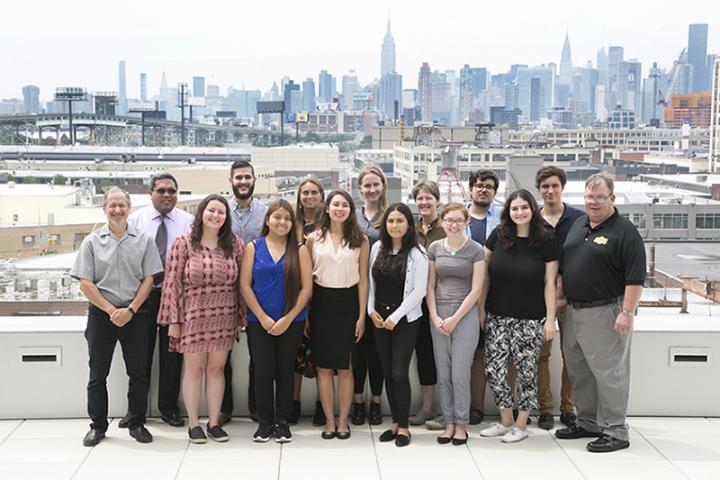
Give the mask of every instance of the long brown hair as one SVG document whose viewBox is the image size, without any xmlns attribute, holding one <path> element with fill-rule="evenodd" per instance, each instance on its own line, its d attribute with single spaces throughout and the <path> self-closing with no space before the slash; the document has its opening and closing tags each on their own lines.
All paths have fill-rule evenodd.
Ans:
<svg viewBox="0 0 720 480">
<path fill-rule="evenodd" d="M 304 211 L 304 207 L 301 201 L 301 193 L 302 189 L 306 184 L 311 183 L 317 187 L 321 195 L 321 202 L 318 208 L 313 222 L 316 226 L 322 216 L 323 209 L 322 207 L 325 200 L 325 192 L 321 182 L 318 178 L 310 174 L 305 177 L 300 183 L 297 190 L 297 194 L 295 214 L 300 227 L 297 230 L 298 239 L 302 242 L 304 241 L 304 222 L 305 216 Z"/>
<path fill-rule="evenodd" d="M 526 201 L 529 205 L 531 209 L 532 215 L 529 225 L 529 246 L 532 248 L 540 248 L 548 237 L 540 210 L 532 194 L 527 189 L 520 189 L 513 192 L 507 197 L 501 216 L 500 223 L 496 229 L 498 232 L 498 239 L 503 247 L 508 250 L 513 246 L 517 238 L 517 228 L 510 216 L 510 208 L 511 204 L 514 200 L 519 199 Z"/>
<path fill-rule="evenodd" d="M 287 201 L 283 199 L 279 199 L 272 202 L 268 207 L 261 233 L 261 237 L 266 237 L 269 233 L 268 221 L 273 213 L 279 209 L 283 209 L 287 211 L 290 217 L 291 223 L 291 228 L 287 235 L 286 242 L 284 264 L 285 292 L 286 299 L 284 312 L 285 314 L 292 309 L 296 302 L 301 288 L 301 277 L 299 255 L 299 245 L 297 241 L 297 222 L 291 204 Z"/>
<path fill-rule="evenodd" d="M 331 191 L 325 200 L 323 214 L 321 218 L 320 224 L 317 229 L 320 237 L 325 238 L 330 228 L 331 222 L 330 216 L 327 212 L 333 198 L 338 195 L 342 196 L 348 203 L 350 208 L 349 216 L 343 224 L 343 243 L 347 244 L 350 248 L 358 248 L 363 244 L 364 234 L 358 224 L 356 216 L 354 203 L 350 194 L 340 189 L 336 189 Z"/>
<path fill-rule="evenodd" d="M 216 194 L 210 194 L 203 199 L 198 206 L 192 225 L 190 237 L 192 246 L 196 249 L 201 248 L 201 241 L 203 233 L 203 214 L 208 205 L 211 201 L 218 201 L 224 205 L 226 213 L 226 218 L 218 233 L 218 245 L 223 251 L 225 257 L 230 257 L 233 253 L 233 239 L 231 214 L 228 202 L 223 196 Z"/>
</svg>

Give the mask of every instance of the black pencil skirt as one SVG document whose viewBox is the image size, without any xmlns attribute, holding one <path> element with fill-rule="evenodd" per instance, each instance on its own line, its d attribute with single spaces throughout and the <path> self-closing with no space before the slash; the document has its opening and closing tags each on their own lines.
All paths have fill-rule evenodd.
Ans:
<svg viewBox="0 0 720 480">
<path fill-rule="evenodd" d="M 355 327 L 360 311 L 357 285 L 347 288 L 327 288 L 314 283 L 310 313 L 310 332 L 312 361 L 316 367 L 334 369 L 348 369 L 350 365 L 350 359 L 353 346 L 355 342 Z"/>
</svg>

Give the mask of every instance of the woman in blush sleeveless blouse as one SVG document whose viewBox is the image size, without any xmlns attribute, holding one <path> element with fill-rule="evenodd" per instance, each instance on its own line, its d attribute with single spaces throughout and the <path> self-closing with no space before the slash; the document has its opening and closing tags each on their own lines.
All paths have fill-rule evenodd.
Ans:
<svg viewBox="0 0 720 480">
<path fill-rule="evenodd" d="M 313 360 L 318 372 L 319 396 L 326 418 L 326 423 L 322 433 L 323 439 L 349 439 L 348 417 L 353 393 L 353 381 L 351 358 L 352 346 L 362 338 L 365 328 L 365 314 L 367 299 L 368 240 L 358 227 L 352 198 L 346 191 L 334 190 L 329 194 L 325 203 L 325 213 L 317 230 L 308 237 L 307 246 L 312 255 L 314 284 L 311 304 L 310 333 Z M 333 373 L 336 369 L 338 376 L 339 416 L 337 426 L 334 415 L 334 396 Z"/>
<path fill-rule="evenodd" d="M 246 246 L 245 257 L 241 270 L 241 292 L 249 308 L 247 328 L 255 367 L 255 388 L 260 424 L 253 437 L 256 442 L 265 442 L 273 436 L 280 443 L 292 441 L 289 423 L 292 412 L 293 377 L 296 351 L 305 326 L 306 308 L 312 289 L 312 264 L 306 247 L 297 243 L 296 223 L 291 204 L 281 199 L 269 204 L 260 238 Z"/>
<path fill-rule="evenodd" d="M 226 441 L 230 438 L 219 425 L 219 415 L 225 387 L 223 371 L 228 354 L 245 320 L 245 306 L 240 296 L 238 282 L 243 246 L 240 238 L 232 234 L 228 203 L 224 197 L 212 193 L 200 203 L 192 225 L 191 232 L 176 239 L 168 256 L 158 322 L 162 325 L 169 325 L 168 334 L 171 338 L 169 350 L 184 354 L 184 374 L 182 382 L 183 399 L 189 418 L 189 440 L 194 443 L 205 443 L 207 438 L 199 422 L 200 397 L 204 376 L 209 418 L 206 433 L 216 441 Z"/>
</svg>

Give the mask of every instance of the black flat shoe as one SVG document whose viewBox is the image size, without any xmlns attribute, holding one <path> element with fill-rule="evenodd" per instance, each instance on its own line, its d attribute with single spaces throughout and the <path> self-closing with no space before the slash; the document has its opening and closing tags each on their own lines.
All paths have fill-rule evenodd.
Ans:
<svg viewBox="0 0 720 480">
<path fill-rule="evenodd" d="M 168 424 L 173 427 L 183 427 L 185 424 L 184 418 L 180 417 L 178 413 L 173 413 L 170 415 L 162 415 L 161 417 L 162 421 Z"/>
<path fill-rule="evenodd" d="M 454 440 L 450 437 L 438 436 L 437 439 L 437 443 L 441 445 L 445 445 L 451 443 L 452 440 Z"/>
<path fill-rule="evenodd" d="M 468 437 L 467 436 L 464 438 L 459 438 L 453 437 L 451 440 L 453 445 L 456 446 L 461 446 L 466 444 L 467 442 Z"/>
<path fill-rule="evenodd" d="M 371 402 L 369 410 L 368 419 L 368 423 L 371 425 L 380 425 L 383 419 L 382 417 L 381 406 L 379 403 Z"/>
<path fill-rule="evenodd" d="M 568 439 L 591 438 L 596 438 L 600 436 L 600 433 L 591 432 L 577 425 L 573 425 L 573 426 L 561 429 L 556 430 L 555 433 L 556 438 L 561 439 Z"/>
<path fill-rule="evenodd" d="M 128 427 L 128 422 L 127 417 L 122 417 L 118 422 L 118 428 L 123 429 L 127 429 Z"/>
<path fill-rule="evenodd" d="M 154 440 L 151 434 L 143 425 L 130 429 L 129 430 L 129 435 L 133 438 L 139 443 L 150 443 Z"/>
<path fill-rule="evenodd" d="M 379 436 L 379 441 L 382 442 L 389 442 L 395 440 L 398 435 L 395 431 L 394 433 L 391 429 L 389 429 L 385 431 Z"/>
<path fill-rule="evenodd" d="M 629 441 L 617 439 L 606 434 L 601 434 L 597 439 L 587 444 L 586 448 L 588 451 L 598 453 L 606 453 L 628 448 L 630 444 Z"/>
<path fill-rule="evenodd" d="M 336 438 L 340 440 L 346 440 L 350 438 L 351 436 L 351 432 L 349 427 L 348 425 L 348 430 L 345 432 L 337 431 L 336 434 Z"/>
<path fill-rule="evenodd" d="M 337 432 L 335 431 L 322 431 L 321 434 L 321 438 L 326 440 L 330 440 L 335 438 L 337 434 Z"/>
<path fill-rule="evenodd" d="M 398 434 L 395 439 L 395 445 L 398 447 L 404 447 L 409 445 L 410 443 L 410 435 Z"/>
<path fill-rule="evenodd" d="M 96 429 L 90 429 L 86 434 L 83 439 L 83 445 L 87 447 L 91 447 L 95 446 L 100 443 L 101 440 L 105 438 L 105 433 L 100 431 Z"/>
<path fill-rule="evenodd" d="M 352 404 L 351 411 L 350 415 L 352 424 L 357 426 L 362 425 L 365 423 L 366 416 L 364 403 L 356 403 L 358 402 Z"/>
<path fill-rule="evenodd" d="M 560 419 L 561 423 L 562 423 L 568 427 L 570 427 L 576 424 L 577 418 L 576 414 L 573 412 L 563 412 L 560 417 Z"/>
</svg>

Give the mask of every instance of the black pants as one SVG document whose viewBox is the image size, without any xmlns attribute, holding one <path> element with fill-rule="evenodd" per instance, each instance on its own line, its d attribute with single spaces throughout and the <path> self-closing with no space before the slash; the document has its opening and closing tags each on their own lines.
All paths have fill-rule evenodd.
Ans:
<svg viewBox="0 0 720 480">
<path fill-rule="evenodd" d="M 128 425 L 130 429 L 143 425 L 146 419 L 148 385 L 146 371 L 146 357 L 147 323 L 145 319 L 146 312 L 141 309 L 125 326 L 119 327 L 113 324 L 106 313 L 93 305 L 90 304 L 85 336 L 88 343 L 89 359 L 89 380 L 87 388 L 88 400 L 88 413 L 92 421 L 90 427 L 105 433 L 108 427 L 108 396 L 106 379 L 109 374 L 115 346 L 119 339 L 120 342 L 127 374 L 129 378 L 128 393 Z"/>
<path fill-rule="evenodd" d="M 305 322 L 299 321 L 291 324 L 282 335 L 274 336 L 267 333 L 259 322 L 248 322 L 247 333 L 252 350 L 255 373 L 255 396 L 258 408 L 257 412 L 262 422 L 272 424 L 276 422 L 286 422 L 292 413 L 295 358 L 298 344 L 303 333 Z"/>
<path fill-rule="evenodd" d="M 221 406 L 221 412 L 231 416 L 234 408 L 234 403 L 232 385 L 233 372 L 231 359 L 232 349 L 228 353 L 227 361 L 224 368 L 225 386 L 224 396 Z M 251 414 L 255 413 L 257 409 L 255 399 L 255 376 L 252 352 L 248 335 L 248 346 L 250 357 L 248 369 L 249 376 L 248 397 L 248 409 Z"/>
<path fill-rule="evenodd" d="M 156 339 L 160 342 L 158 347 L 159 361 L 159 374 L 158 409 L 162 415 L 169 416 L 179 413 L 178 400 L 180 391 L 183 357 L 181 353 L 169 351 L 168 325 L 157 325 L 156 321 L 160 306 L 161 294 L 160 289 L 153 289 L 146 303 L 147 309 L 147 317 L 148 335 L 146 367 L 148 386 L 150 382 Z"/>
<path fill-rule="evenodd" d="M 371 392 L 373 396 L 380 396 L 382 392 L 384 375 L 375 342 L 374 333 L 375 328 L 369 328 L 373 322 L 366 316 L 366 326 L 365 333 L 359 342 L 354 344 L 352 357 L 353 365 L 354 389 L 354 394 L 362 394 L 364 391 L 366 375 L 369 377 Z"/>
<path fill-rule="evenodd" d="M 411 398 L 411 391 L 409 379 L 409 367 L 411 359 L 417 340 L 420 325 L 417 320 L 409 323 L 404 317 L 398 323 L 393 330 L 379 329 L 373 326 L 371 327 L 374 332 L 377 349 L 380 358 L 385 379 L 387 396 L 390 405 L 393 423 L 398 423 L 400 428 L 408 428 L 408 421 Z"/>
<path fill-rule="evenodd" d="M 434 357 L 432 338 L 430 328 L 431 330 L 430 317 L 425 300 L 422 301 L 422 309 L 423 315 L 414 322 L 418 322 L 418 332 L 417 341 L 415 345 L 415 350 L 417 361 L 417 368 L 420 384 L 423 386 L 434 386 L 437 382 L 437 375 Z"/>
</svg>

